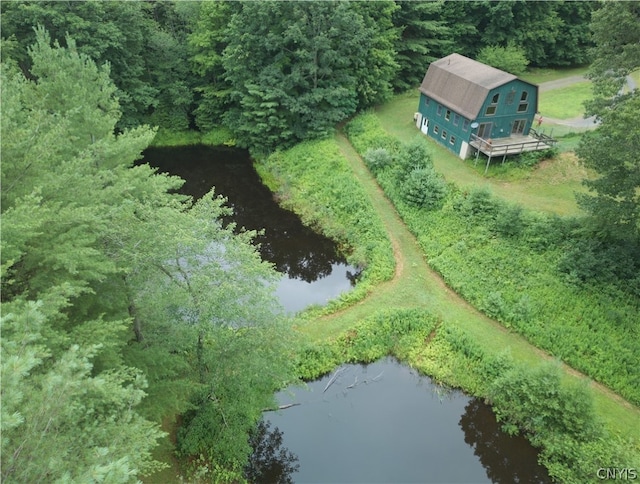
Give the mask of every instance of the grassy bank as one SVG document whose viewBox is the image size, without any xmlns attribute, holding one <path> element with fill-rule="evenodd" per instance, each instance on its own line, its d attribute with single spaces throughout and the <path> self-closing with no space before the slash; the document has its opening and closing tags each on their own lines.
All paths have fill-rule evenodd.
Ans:
<svg viewBox="0 0 640 484">
<path fill-rule="evenodd" d="M 394 270 L 394 260 L 390 240 L 370 201 L 350 169 L 333 140 L 323 140 L 302 143 L 288 150 L 275 153 L 256 165 L 263 179 L 280 200 L 282 205 L 295 211 L 307 225 L 317 228 L 341 245 L 349 263 L 363 269 L 360 280 L 355 289 L 342 295 L 326 307 L 306 312 L 330 312 L 360 300 L 376 285 L 392 277 Z"/>
<path fill-rule="evenodd" d="M 387 354 L 392 354 L 444 384 L 462 388 L 468 393 L 490 399 L 508 428 L 526 429 L 530 439 L 543 448 L 542 461 L 563 483 L 596 481 L 595 471 L 602 466 L 639 467 L 640 446 L 636 433 L 640 412 L 603 388 L 586 381 L 586 394 L 571 369 L 562 365 L 558 381 L 554 380 L 556 374 L 538 365 L 551 358 L 530 344 L 520 335 L 482 314 L 450 289 L 439 274 L 426 264 L 427 245 L 436 244 L 442 254 L 453 247 L 461 234 L 451 231 L 460 220 L 444 220 L 441 237 L 433 242 L 431 234 L 415 239 L 346 138 L 338 134 L 335 139 L 305 143 L 290 150 L 276 153 L 256 166 L 262 177 L 286 206 L 298 212 L 303 220 L 337 240 L 351 253 L 351 262 L 367 267 L 362 283 L 353 293 L 326 308 L 307 311 L 297 318 L 297 328 L 302 336 L 301 345 L 297 350 L 301 377 L 314 378 L 347 361 L 372 361 Z M 576 403 L 566 395 L 577 395 L 583 401 L 592 400 L 593 409 L 575 404 L 589 416 L 583 423 L 602 429 L 586 435 L 572 435 L 570 426 L 556 432 L 546 423 L 530 422 L 541 411 L 551 415 L 564 414 L 563 402 Z M 398 139 L 378 125 L 377 129 L 364 130 L 368 137 L 360 148 L 366 150 L 366 143 L 376 140 L 399 147 Z M 525 387 L 530 384 L 538 390 L 531 406 L 521 405 L 522 395 L 509 399 L 510 389 Z M 541 374 L 551 382 L 548 395 L 537 385 Z M 494 236 L 475 242 L 493 244 Z M 465 236 L 479 237 L 472 227 Z M 429 231 L 442 220 L 429 221 Z M 535 435 L 544 435 L 544 439 L 535 441 Z M 545 262 L 533 260 L 530 265 Z"/>
<path fill-rule="evenodd" d="M 408 203 L 392 167 L 378 172 L 380 183 L 419 242 L 429 262 L 455 291 L 486 314 L 525 336 L 528 340 L 635 402 L 640 402 L 640 390 L 637 384 L 640 379 L 640 336 L 635 322 L 640 309 L 640 303 L 632 292 L 625 291 L 624 283 L 617 285 L 613 282 L 583 284 L 573 279 L 573 271 L 580 271 L 566 255 L 587 242 L 574 233 L 580 229 L 577 221 L 530 212 L 519 206 L 509 205 L 493 198 L 489 192 L 476 189 L 462 190 L 453 187 L 440 210 L 420 208 Z M 347 127 L 354 145 L 362 153 L 382 145 L 372 133 L 378 133 L 381 140 L 388 136 L 374 114 L 358 117 Z M 389 146 L 389 152 L 396 156 L 394 146 Z"/>
</svg>

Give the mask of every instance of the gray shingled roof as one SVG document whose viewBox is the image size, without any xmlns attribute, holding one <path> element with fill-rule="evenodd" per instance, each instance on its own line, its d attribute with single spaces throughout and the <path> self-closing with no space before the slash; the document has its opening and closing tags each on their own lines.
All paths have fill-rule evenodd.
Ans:
<svg viewBox="0 0 640 484">
<path fill-rule="evenodd" d="M 431 98 L 472 120 L 476 118 L 489 91 L 494 88 L 500 86 L 517 78 L 516 76 L 468 58 L 455 53 L 431 63 L 420 87 L 420 91 Z"/>
</svg>

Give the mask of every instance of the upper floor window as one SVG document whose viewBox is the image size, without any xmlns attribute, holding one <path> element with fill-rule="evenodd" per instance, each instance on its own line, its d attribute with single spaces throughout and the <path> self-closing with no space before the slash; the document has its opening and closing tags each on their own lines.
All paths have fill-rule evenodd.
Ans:
<svg viewBox="0 0 640 484">
<path fill-rule="evenodd" d="M 437 114 L 439 117 L 442 113 L 442 106 L 440 105 L 438 105 L 437 110 Z"/>
<path fill-rule="evenodd" d="M 521 95 L 520 101 L 518 107 L 517 112 L 522 113 L 522 112 L 526 112 L 528 109 L 528 93 L 527 91 L 523 91 Z"/>
<path fill-rule="evenodd" d="M 458 114 L 454 113 L 453 125 L 458 126 L 460 117 Z"/>
<path fill-rule="evenodd" d="M 494 105 L 489 105 L 486 110 L 485 113 L 486 116 L 494 115 L 496 112 L 496 106 Z"/>
<path fill-rule="evenodd" d="M 425 106 L 429 106 L 430 102 L 430 98 L 426 97 L 423 99 L 425 100 L 424 103 L 425 101 Z"/>
<path fill-rule="evenodd" d="M 499 93 L 497 93 L 493 95 L 491 102 L 493 104 L 497 104 L 499 101 Z"/>
<path fill-rule="evenodd" d="M 462 130 L 466 131 L 468 130 L 469 122 L 466 118 L 463 122 Z"/>
<path fill-rule="evenodd" d="M 450 120 L 451 116 L 451 112 L 450 110 L 446 110 L 445 114 L 445 118 L 448 122 Z"/>
<path fill-rule="evenodd" d="M 506 102 L 507 105 L 512 105 L 514 101 L 516 92 L 515 89 L 513 89 L 507 93 Z"/>
</svg>

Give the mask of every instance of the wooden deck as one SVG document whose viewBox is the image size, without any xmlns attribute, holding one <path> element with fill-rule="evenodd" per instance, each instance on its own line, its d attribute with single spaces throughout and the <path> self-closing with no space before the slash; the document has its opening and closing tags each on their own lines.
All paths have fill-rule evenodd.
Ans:
<svg viewBox="0 0 640 484">
<path fill-rule="evenodd" d="M 533 128 L 528 136 L 520 135 L 516 135 L 505 138 L 491 139 L 487 140 L 472 134 L 470 144 L 476 151 L 476 164 L 480 153 L 485 154 L 488 158 L 485 173 L 486 174 L 492 158 L 501 155 L 503 164 L 508 155 L 520 154 L 524 152 L 537 151 L 545 150 L 551 148 L 556 144 L 556 140 L 546 135 L 537 133 Z"/>
</svg>

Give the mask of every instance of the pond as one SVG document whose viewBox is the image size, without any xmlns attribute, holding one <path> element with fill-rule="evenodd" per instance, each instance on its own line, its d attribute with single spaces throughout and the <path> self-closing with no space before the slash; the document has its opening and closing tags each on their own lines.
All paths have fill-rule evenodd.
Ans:
<svg viewBox="0 0 640 484">
<path fill-rule="evenodd" d="M 550 483 L 545 469 L 537 464 L 537 452 L 525 439 L 509 436 L 502 432 L 490 408 L 480 401 L 435 385 L 406 366 L 388 358 L 369 365 L 345 365 L 335 373 L 308 384 L 306 388 L 294 387 L 277 394 L 280 405 L 293 405 L 277 412 L 267 412 L 254 437 L 254 454 L 247 472 L 252 483 L 387 483 L 396 482 L 437 483 L 486 482 L 509 483 Z M 187 181 L 179 192 L 199 198 L 215 186 L 216 193 L 224 195 L 234 212 L 231 218 L 240 227 L 265 232 L 256 239 L 263 259 L 270 261 L 283 276 L 277 291 L 285 310 L 294 313 L 311 304 L 322 304 L 352 287 L 358 276 L 357 269 L 348 265 L 333 241 L 304 226 L 295 214 L 280 207 L 258 176 L 247 152 L 234 148 L 188 147 L 146 149 L 143 160 L 163 172 L 179 176 Z"/>
<path fill-rule="evenodd" d="M 274 264 L 276 270 L 283 274 L 276 293 L 287 312 L 294 313 L 312 304 L 321 305 L 350 289 L 357 279 L 358 269 L 347 264 L 343 255 L 339 253 L 335 242 L 303 225 L 297 215 L 280 207 L 267 187 L 263 185 L 254 168 L 248 152 L 234 148 L 199 146 L 169 148 L 149 148 L 144 151 L 142 162 L 157 168 L 161 172 L 179 176 L 186 181 L 179 192 L 199 199 L 214 186 L 216 194 L 224 195 L 234 212 L 230 220 L 236 222 L 238 228 L 265 231 L 256 238 L 262 258 Z"/>
<path fill-rule="evenodd" d="M 434 384 L 430 379 L 391 358 L 387 358 L 369 365 L 345 365 L 329 375 L 308 384 L 307 388 L 292 387 L 278 394 L 279 405 L 294 405 L 282 410 L 265 413 L 265 423 L 252 461 L 251 474 L 255 482 L 338 483 L 551 483 L 545 468 L 537 464 L 537 451 L 523 438 L 510 436 L 502 432 L 490 407 L 479 400 Z"/>
</svg>

